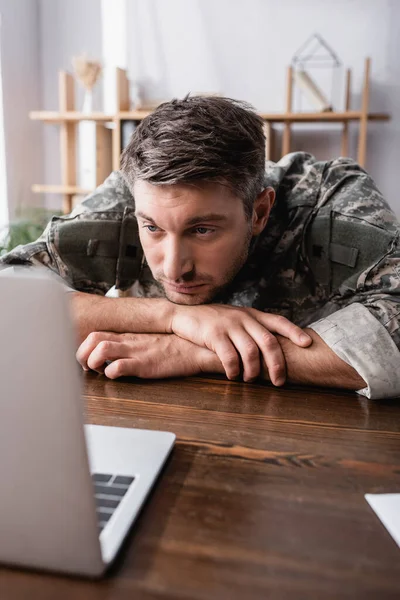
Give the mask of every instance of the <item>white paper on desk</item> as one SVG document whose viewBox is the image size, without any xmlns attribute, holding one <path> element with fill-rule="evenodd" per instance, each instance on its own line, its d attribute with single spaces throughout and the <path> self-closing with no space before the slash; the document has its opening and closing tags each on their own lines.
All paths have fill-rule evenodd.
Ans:
<svg viewBox="0 0 400 600">
<path fill-rule="evenodd" d="M 400 548 L 400 493 L 393 493 L 391 494 L 366 494 L 365 498 L 391 535 Z"/>
</svg>

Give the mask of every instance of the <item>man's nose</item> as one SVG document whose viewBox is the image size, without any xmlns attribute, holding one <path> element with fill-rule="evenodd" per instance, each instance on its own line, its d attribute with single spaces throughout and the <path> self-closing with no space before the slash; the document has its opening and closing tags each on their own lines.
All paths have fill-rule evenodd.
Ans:
<svg viewBox="0 0 400 600">
<path fill-rule="evenodd" d="M 166 242 L 164 257 L 164 275 L 167 280 L 172 281 L 178 280 L 193 269 L 193 261 L 190 255 L 189 249 L 187 247 L 182 241 L 171 239 Z"/>
</svg>

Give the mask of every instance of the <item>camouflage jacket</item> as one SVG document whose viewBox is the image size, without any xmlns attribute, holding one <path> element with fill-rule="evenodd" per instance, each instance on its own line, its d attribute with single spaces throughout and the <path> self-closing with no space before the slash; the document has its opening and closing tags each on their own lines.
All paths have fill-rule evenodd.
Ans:
<svg viewBox="0 0 400 600">
<path fill-rule="evenodd" d="M 282 314 L 295 323 L 313 328 L 336 353 L 362 376 L 368 386 L 359 392 L 371 398 L 400 396 L 400 269 L 399 224 L 394 214 L 366 172 L 350 159 L 341 158 L 327 162 L 316 161 L 311 155 L 299 152 L 289 154 L 276 163 L 268 162 L 266 166 L 266 184 L 275 188 L 276 201 L 265 229 L 259 237 L 253 240 L 248 260 L 231 285 L 217 301 L 238 306 L 251 306 L 263 311 Z M 134 212 L 134 200 L 119 172 L 113 172 L 97 190 L 83 201 L 69 216 L 53 218 L 42 236 L 34 243 L 18 247 L 0 259 L 0 266 L 21 264 L 44 265 L 59 275 L 72 289 L 105 295 L 113 286 L 123 290 L 130 289 L 133 296 L 156 297 L 162 294 L 147 265 L 140 246 Z"/>
</svg>

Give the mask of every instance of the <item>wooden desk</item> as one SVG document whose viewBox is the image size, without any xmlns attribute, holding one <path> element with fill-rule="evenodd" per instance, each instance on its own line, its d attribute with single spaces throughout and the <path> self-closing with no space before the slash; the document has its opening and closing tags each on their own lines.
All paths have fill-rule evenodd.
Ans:
<svg viewBox="0 0 400 600">
<path fill-rule="evenodd" d="M 371 402 L 352 393 L 292 388 L 277 390 L 267 386 L 233 383 L 220 379 L 195 378 L 163 382 L 137 381 L 112 382 L 93 373 L 85 376 L 88 422 L 109 425 L 171 430 L 177 434 L 177 444 L 155 489 L 110 573 L 102 582 L 91 582 L 5 569 L 0 570 L 0 596 L 2 600 L 43 598 L 51 600 L 132 599 L 154 600 L 199 599 L 356 599 L 392 599 L 400 597 L 400 551 L 364 499 L 365 492 L 400 492 L 400 400 Z"/>
</svg>

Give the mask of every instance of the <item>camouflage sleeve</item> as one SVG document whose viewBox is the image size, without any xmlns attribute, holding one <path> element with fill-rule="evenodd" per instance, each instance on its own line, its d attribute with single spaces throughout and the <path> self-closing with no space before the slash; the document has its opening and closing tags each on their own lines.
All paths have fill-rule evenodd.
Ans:
<svg viewBox="0 0 400 600">
<path fill-rule="evenodd" d="M 367 383 L 367 387 L 358 392 L 372 399 L 400 396 L 400 228 L 396 218 L 371 179 L 358 165 L 347 159 L 339 159 L 331 164 L 324 177 L 318 211 L 330 220 L 330 252 L 329 299 L 320 315 L 321 319 L 309 326 L 317 332 L 339 357 L 352 366 Z"/>
<path fill-rule="evenodd" d="M 68 215 L 64 217 L 54 217 L 38 240 L 24 246 L 19 246 L 0 258 L 0 269 L 11 266 L 45 267 L 60 277 L 71 289 L 85 291 L 104 295 L 116 282 L 111 262 L 106 274 L 103 273 L 108 264 L 105 255 L 102 269 L 85 273 L 88 261 L 81 257 L 81 268 L 77 262 L 78 258 L 71 262 L 71 253 L 78 255 L 76 248 L 80 241 L 84 243 L 84 237 L 90 229 L 93 234 L 93 228 L 88 227 L 89 223 L 96 223 L 101 226 L 107 235 L 106 229 L 110 232 L 108 237 L 112 236 L 117 229 L 110 226 L 111 222 L 119 223 L 126 211 L 134 211 L 134 201 L 128 189 L 120 172 L 113 172 L 103 183 Z M 61 243 L 59 239 L 61 229 L 67 242 Z M 107 243 L 111 245 L 112 239 L 107 239 L 103 244 L 103 249 Z M 119 245 L 118 237 L 114 244 Z M 117 258 L 112 263 L 115 267 Z M 77 239 L 82 235 L 82 240 Z"/>
</svg>

